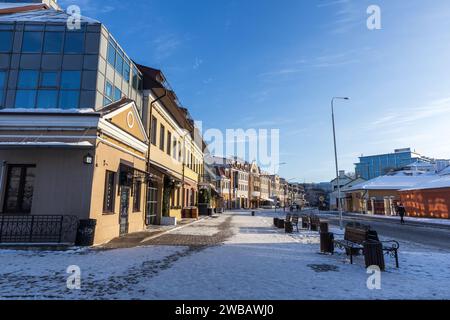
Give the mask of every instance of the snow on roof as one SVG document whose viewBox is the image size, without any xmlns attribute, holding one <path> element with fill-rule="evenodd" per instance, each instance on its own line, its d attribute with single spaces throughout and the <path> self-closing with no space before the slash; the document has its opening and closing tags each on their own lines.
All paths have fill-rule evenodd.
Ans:
<svg viewBox="0 0 450 320">
<path fill-rule="evenodd" d="M 447 176 L 442 176 L 436 177 L 433 179 L 418 184 L 410 188 L 405 188 L 400 191 L 403 191 L 421 190 L 428 189 L 435 189 L 446 188 L 450 188 L 450 175 L 445 175 Z"/>
<path fill-rule="evenodd" d="M 450 175 L 450 166 L 447 167 L 439 172 L 438 174 L 442 176 L 443 175 Z"/>
<path fill-rule="evenodd" d="M 69 147 L 88 148 L 93 147 L 93 144 L 88 141 L 74 142 L 66 142 L 68 143 L 62 142 L 38 142 L 32 141 L 34 142 L 0 142 L 0 147 Z"/>
<path fill-rule="evenodd" d="M 45 10 L 37 10 L 18 13 L 2 15 L 0 15 L 0 22 L 18 22 L 16 21 L 25 22 L 55 22 L 66 23 L 70 17 L 66 12 L 52 9 Z M 101 24 L 97 20 L 82 16 L 81 17 L 80 23 L 95 24 Z"/>
<path fill-rule="evenodd" d="M 421 183 L 424 183 L 436 178 L 436 175 L 385 175 L 356 185 L 348 189 L 348 191 L 367 190 L 399 190 L 413 187 Z"/>
<path fill-rule="evenodd" d="M 75 113 L 84 114 L 91 113 L 95 113 L 95 110 L 91 108 L 73 109 L 60 109 L 58 108 L 40 109 L 18 108 L 6 108 L 4 109 L 0 109 L 0 115 L 3 113 L 28 113 L 32 114 L 47 113 L 55 113 L 55 114 L 59 113 L 66 114 Z"/>
</svg>

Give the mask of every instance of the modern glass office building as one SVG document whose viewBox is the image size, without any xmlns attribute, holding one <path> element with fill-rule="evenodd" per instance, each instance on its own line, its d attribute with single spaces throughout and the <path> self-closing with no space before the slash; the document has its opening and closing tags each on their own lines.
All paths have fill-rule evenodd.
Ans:
<svg viewBox="0 0 450 320">
<path fill-rule="evenodd" d="M 139 110 L 142 110 L 142 75 L 136 66 L 105 27 L 98 21 L 81 16 L 80 28 L 68 28 L 69 15 L 63 11 L 50 9 L 0 15 L 0 109 L 98 109 L 125 96 L 136 101 Z"/>
<path fill-rule="evenodd" d="M 390 172 L 390 171 L 400 169 L 413 163 L 418 160 L 428 161 L 429 160 L 414 152 L 409 148 L 404 149 L 397 149 L 393 153 L 360 157 L 360 162 L 355 164 L 356 168 L 355 169 L 356 175 L 368 180 L 384 175 Z"/>
</svg>

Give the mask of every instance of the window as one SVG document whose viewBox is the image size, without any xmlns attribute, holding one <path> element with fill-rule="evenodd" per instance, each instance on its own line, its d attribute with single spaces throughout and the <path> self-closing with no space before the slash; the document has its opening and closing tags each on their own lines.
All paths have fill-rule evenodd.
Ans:
<svg viewBox="0 0 450 320">
<path fill-rule="evenodd" d="M 35 166 L 17 165 L 8 166 L 5 200 L 4 207 L 4 213 L 19 213 L 26 214 L 31 212 L 33 194 L 34 190 L 35 170 Z"/>
<path fill-rule="evenodd" d="M 151 132 L 151 143 L 156 146 L 157 132 L 157 119 L 153 116 L 152 115 Z"/>
<path fill-rule="evenodd" d="M 182 142 L 178 141 L 178 161 L 182 162 L 181 161 L 182 153 L 181 143 Z"/>
<path fill-rule="evenodd" d="M 133 67 L 132 83 L 132 87 L 136 90 L 138 90 L 139 86 L 139 84 L 138 71 L 134 68 Z"/>
<path fill-rule="evenodd" d="M 16 94 L 15 108 L 24 108 L 28 109 L 35 108 L 36 92 L 36 90 L 18 90 L 17 89 Z"/>
<path fill-rule="evenodd" d="M 117 101 L 121 99 L 122 98 L 122 94 L 121 90 L 119 90 L 116 86 L 114 89 L 114 101 Z"/>
<path fill-rule="evenodd" d="M 38 93 L 37 104 L 37 108 L 57 108 L 57 104 L 58 92 L 57 90 L 39 90 Z"/>
<path fill-rule="evenodd" d="M 37 88 L 39 72 L 34 70 L 23 70 L 19 72 L 18 87 L 18 88 L 23 89 L 32 89 Z"/>
<path fill-rule="evenodd" d="M 62 109 L 77 109 L 79 104 L 79 91 L 66 91 L 64 90 L 60 92 L 60 96 L 59 107 Z"/>
<path fill-rule="evenodd" d="M 166 151 L 169 156 L 171 155 L 172 149 L 171 143 L 172 139 L 172 135 L 170 131 L 168 131 L 167 144 L 167 149 Z"/>
<path fill-rule="evenodd" d="M 4 89 L 6 86 L 6 72 L 4 71 L 0 71 L 0 107 L 4 106 L 3 105 L 4 93 Z"/>
<path fill-rule="evenodd" d="M 0 31 L 0 52 L 10 52 L 12 48 L 13 38 L 13 32 L 11 31 Z"/>
<path fill-rule="evenodd" d="M 48 32 L 45 34 L 44 41 L 44 53 L 62 53 L 63 35 L 65 35 L 61 32 Z"/>
<path fill-rule="evenodd" d="M 175 159 L 177 159 L 177 142 L 175 138 L 174 138 L 172 142 L 172 157 Z"/>
<path fill-rule="evenodd" d="M 163 152 L 164 151 L 165 143 L 165 128 L 161 123 L 160 128 L 160 148 Z"/>
<path fill-rule="evenodd" d="M 66 31 L 66 37 L 64 47 L 64 52 L 67 53 L 71 53 L 80 54 L 84 52 L 84 43 L 85 33 L 73 32 L 68 31 L 67 33 Z"/>
<path fill-rule="evenodd" d="M 41 75 L 41 80 L 40 87 L 47 88 L 54 88 L 58 86 L 58 80 L 57 82 L 58 74 L 57 72 L 42 72 Z"/>
<path fill-rule="evenodd" d="M 115 68 L 118 73 L 122 75 L 123 71 L 123 65 L 124 61 L 122 56 L 120 54 L 116 54 L 116 59 Z"/>
<path fill-rule="evenodd" d="M 141 192 L 142 182 L 140 181 L 135 181 L 134 185 L 134 189 L 133 208 L 133 212 L 137 212 L 141 211 Z"/>
<path fill-rule="evenodd" d="M 115 66 L 116 52 L 115 46 L 112 42 L 108 42 L 108 49 L 107 56 L 107 60 L 110 65 Z"/>
<path fill-rule="evenodd" d="M 23 41 L 22 50 L 23 52 L 34 53 L 40 53 L 42 48 L 43 33 L 39 32 L 29 32 L 25 31 L 23 34 Z"/>
<path fill-rule="evenodd" d="M 111 171 L 106 171 L 105 180 L 104 200 L 103 211 L 105 213 L 114 213 L 115 191 L 115 173 Z"/>
<path fill-rule="evenodd" d="M 79 71 L 63 71 L 61 75 L 61 88 L 64 89 L 80 89 L 81 83 L 81 72 Z"/>
<path fill-rule="evenodd" d="M 124 64 L 123 73 L 124 78 L 128 83 L 130 80 L 130 63 L 127 61 L 126 60 Z"/>
</svg>

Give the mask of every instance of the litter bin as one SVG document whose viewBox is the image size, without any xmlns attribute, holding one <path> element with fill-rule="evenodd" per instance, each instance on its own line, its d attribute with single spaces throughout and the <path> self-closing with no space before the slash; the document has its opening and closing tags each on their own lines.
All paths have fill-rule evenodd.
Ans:
<svg viewBox="0 0 450 320">
<path fill-rule="evenodd" d="M 79 227 L 78 225 L 76 240 L 75 245 L 78 246 L 92 246 L 94 243 L 95 231 L 97 220 L 93 219 L 86 219 L 84 220 L 80 220 L 79 223 Z"/>
<path fill-rule="evenodd" d="M 255 216 L 256 212 L 254 211 L 252 211 L 251 215 L 254 216 Z"/>
<path fill-rule="evenodd" d="M 334 237 L 333 233 L 327 232 L 321 232 L 320 235 L 320 251 L 323 253 L 329 253 L 333 254 L 334 252 L 334 244 L 333 239 L 334 241 Z"/>
<path fill-rule="evenodd" d="M 274 221 L 274 226 L 278 227 L 278 222 L 279 218 L 275 218 L 273 219 Z"/>
<path fill-rule="evenodd" d="M 305 229 L 309 229 L 309 217 L 307 216 L 302 216 L 302 228 Z"/>
<path fill-rule="evenodd" d="M 208 216 L 212 216 L 213 214 L 213 208 L 208 208 L 207 211 Z"/>
<path fill-rule="evenodd" d="M 281 229 L 283 229 L 285 226 L 285 220 L 283 219 L 278 219 L 278 222 L 277 227 Z"/>
<path fill-rule="evenodd" d="M 328 233 L 329 231 L 329 227 L 327 222 L 320 222 L 320 232 L 323 233 L 321 232 Z"/>
<path fill-rule="evenodd" d="M 370 266 L 376 265 L 377 266 L 383 271 L 385 270 L 385 265 L 382 242 L 377 241 L 366 241 L 363 245 L 364 249 L 364 253 L 366 268 Z"/>
<path fill-rule="evenodd" d="M 293 233 L 293 224 L 290 222 L 285 222 L 284 226 L 285 228 L 285 232 L 290 234 Z"/>
</svg>

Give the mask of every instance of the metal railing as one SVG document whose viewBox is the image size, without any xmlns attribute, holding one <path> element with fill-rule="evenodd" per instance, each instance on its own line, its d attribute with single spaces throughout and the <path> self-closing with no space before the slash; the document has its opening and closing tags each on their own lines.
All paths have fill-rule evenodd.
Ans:
<svg viewBox="0 0 450 320">
<path fill-rule="evenodd" d="M 75 216 L 38 215 L 0 215 L 0 243 L 7 244 L 60 244 L 64 243 L 71 244 L 75 242 L 79 219 Z"/>
</svg>

